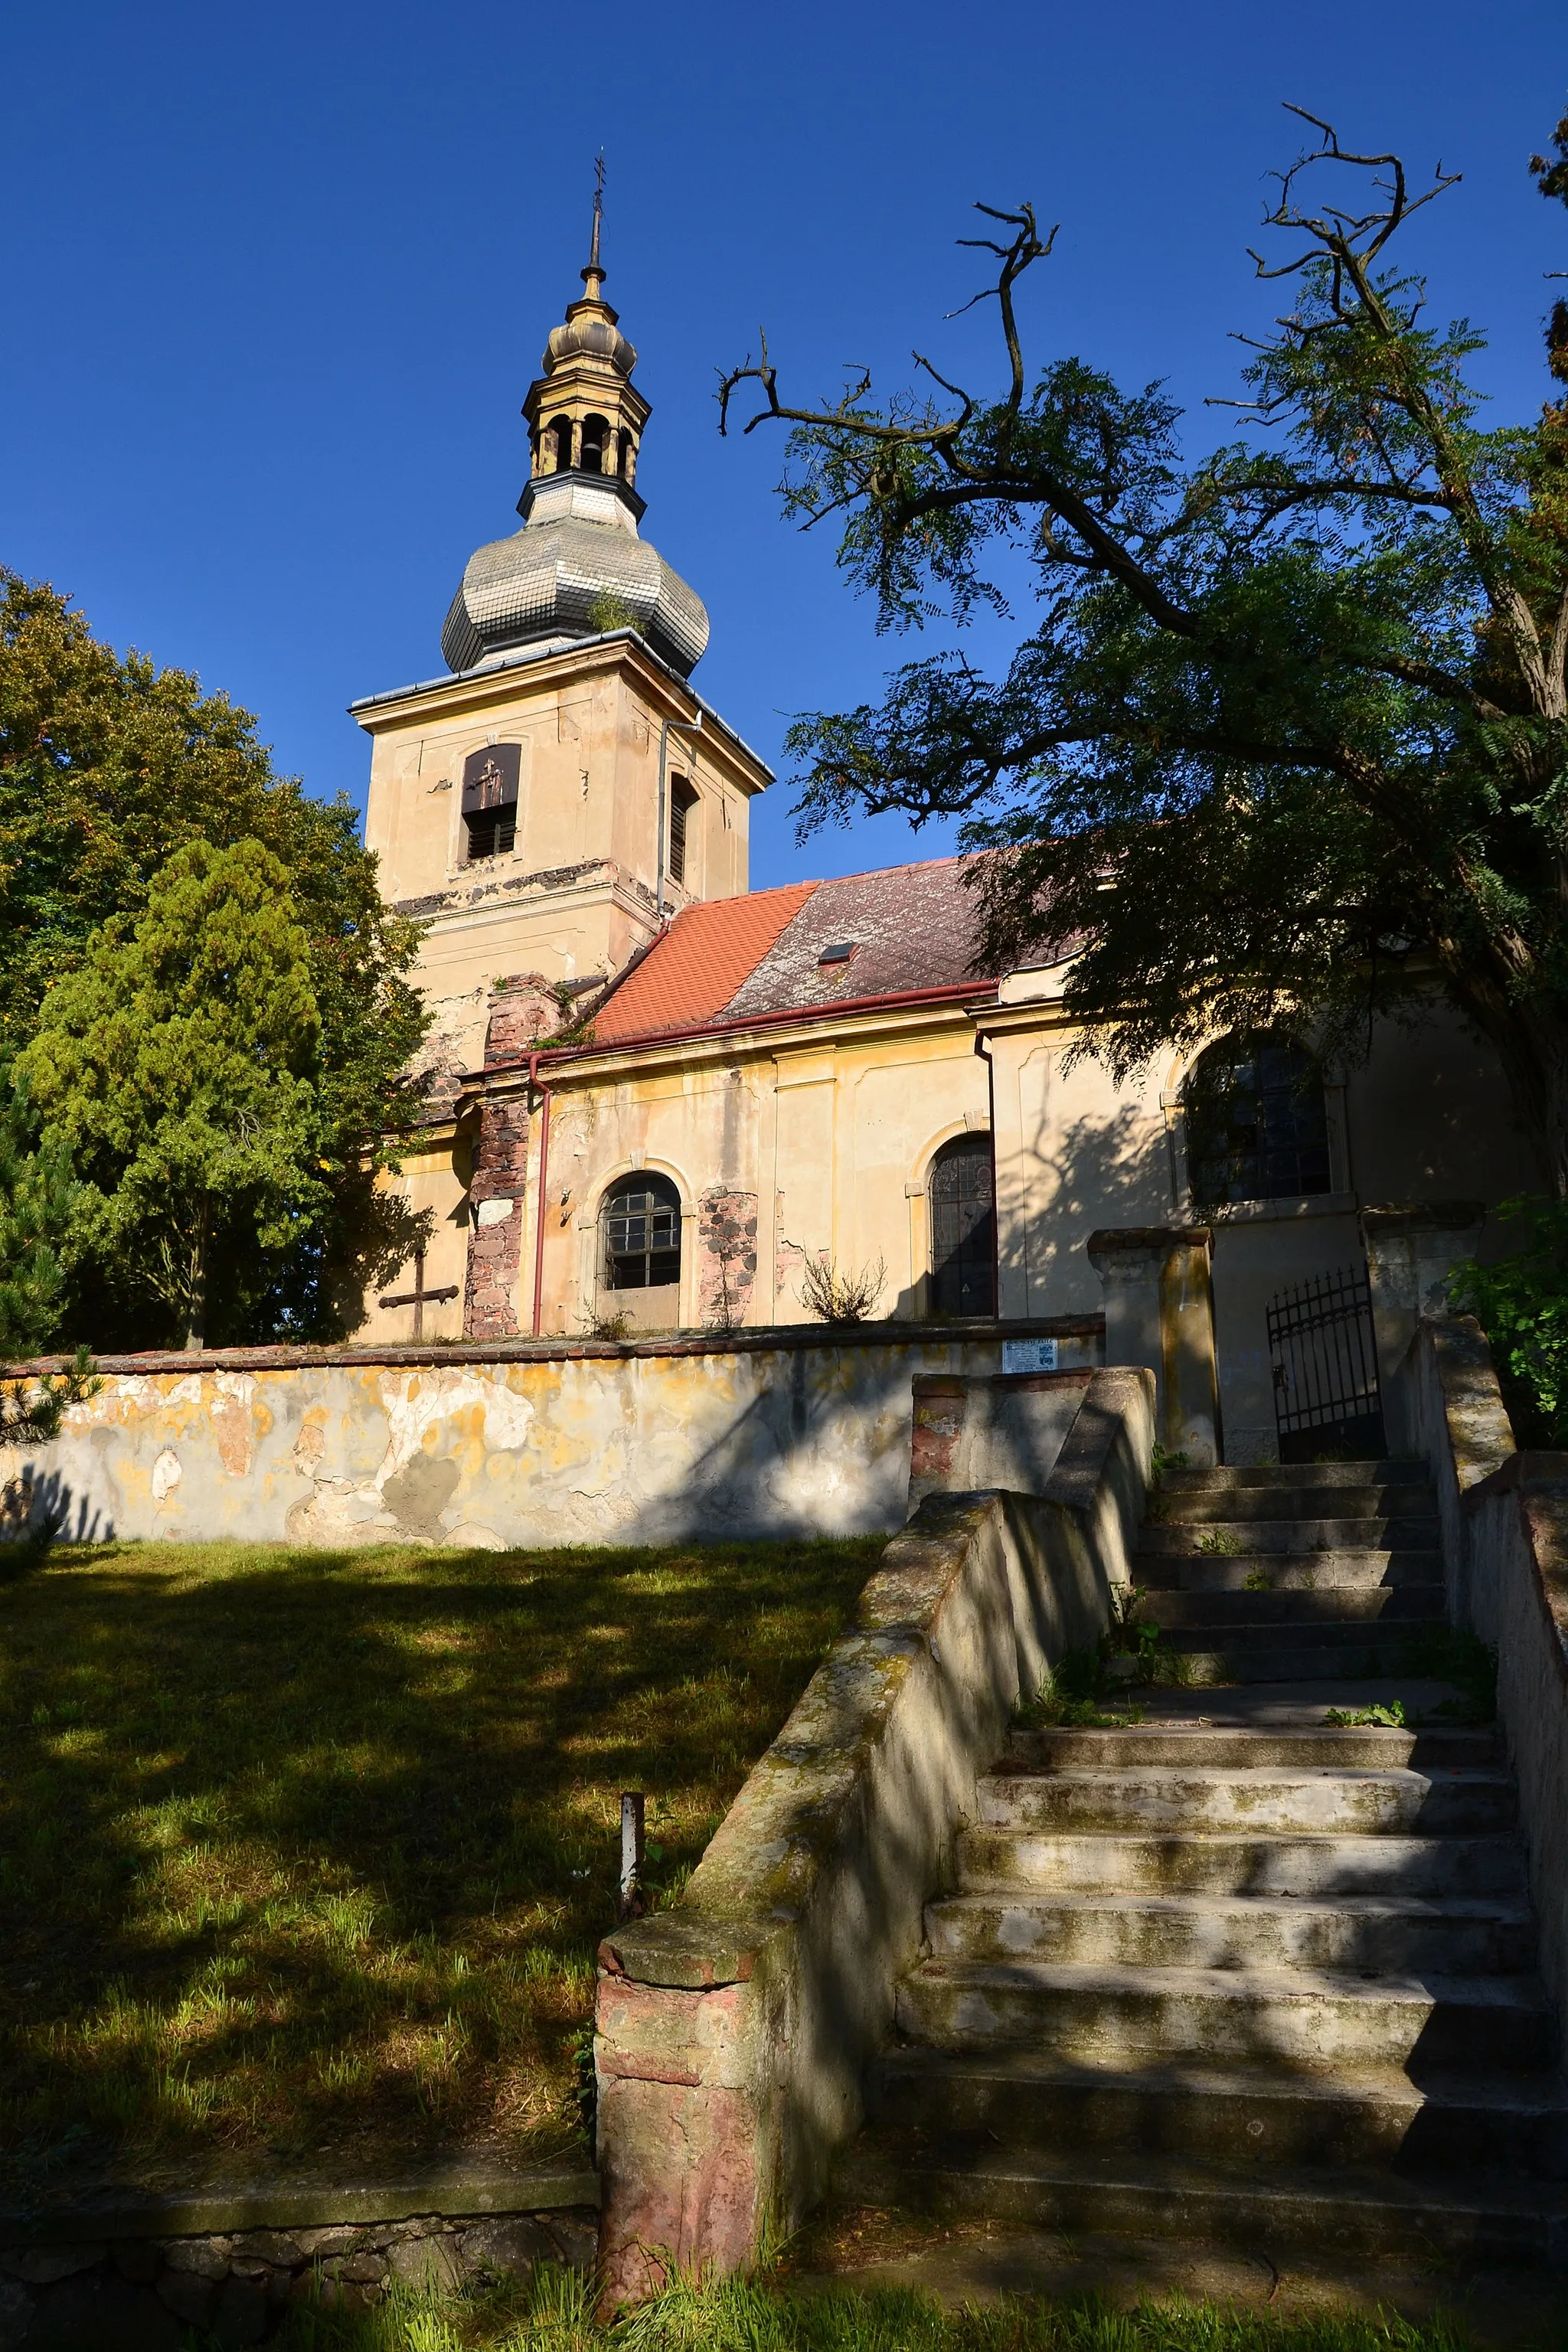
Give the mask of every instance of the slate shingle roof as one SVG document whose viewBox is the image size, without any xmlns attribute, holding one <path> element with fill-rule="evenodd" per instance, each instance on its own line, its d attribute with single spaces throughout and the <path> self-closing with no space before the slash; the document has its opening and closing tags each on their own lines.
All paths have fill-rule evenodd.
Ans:
<svg viewBox="0 0 1568 2352">
<path fill-rule="evenodd" d="M 609 1045 L 714 1023 L 944 987 L 984 986 L 996 976 L 978 969 L 978 902 L 961 878 L 965 860 L 947 858 L 689 906 L 612 993 L 593 1023 L 595 1044 Z M 823 964 L 824 949 L 849 945 L 848 959 Z"/>
</svg>

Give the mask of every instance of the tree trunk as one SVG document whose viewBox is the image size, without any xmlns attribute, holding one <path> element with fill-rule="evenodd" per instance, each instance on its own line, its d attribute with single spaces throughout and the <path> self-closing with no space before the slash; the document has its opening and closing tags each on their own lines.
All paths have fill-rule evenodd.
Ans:
<svg viewBox="0 0 1568 2352">
<path fill-rule="evenodd" d="M 207 1210 L 205 1201 L 199 1210 L 192 1243 L 188 1279 L 187 1327 L 184 1345 L 186 1351 L 199 1351 L 205 1348 L 205 1333 L 207 1275 Z"/>
<path fill-rule="evenodd" d="M 1568 1199 L 1568 1022 L 1538 1003 L 1502 1007 L 1490 1002 L 1478 1003 L 1472 992 L 1454 992 L 1458 1003 L 1498 1053 L 1519 1125 L 1533 1154 L 1543 1190 L 1555 1200 Z"/>
</svg>

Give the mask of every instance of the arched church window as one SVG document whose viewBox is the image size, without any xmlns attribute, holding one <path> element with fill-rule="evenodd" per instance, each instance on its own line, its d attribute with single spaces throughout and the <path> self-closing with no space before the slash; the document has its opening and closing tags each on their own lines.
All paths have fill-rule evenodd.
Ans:
<svg viewBox="0 0 1568 2352">
<path fill-rule="evenodd" d="M 608 421 L 602 416 L 592 415 L 584 418 L 582 430 L 580 470 L 596 474 L 605 471 L 605 448 L 609 431 Z"/>
<path fill-rule="evenodd" d="M 619 1181 L 606 1195 L 602 1214 L 605 1286 L 612 1290 L 665 1287 L 679 1283 L 680 1274 L 681 1213 L 679 1192 L 668 1177 L 640 1171 Z"/>
<path fill-rule="evenodd" d="M 570 418 L 563 416 L 555 419 L 551 429 L 553 435 L 555 450 L 555 471 L 571 470 L 573 427 Z"/>
<path fill-rule="evenodd" d="M 672 880 L 684 887 L 686 882 L 688 850 L 688 824 L 689 812 L 697 805 L 700 796 L 684 777 L 677 776 L 672 779 L 669 818 L 668 871 Z"/>
<path fill-rule="evenodd" d="M 1305 1049 L 1277 1034 L 1223 1039 L 1199 1057 L 1184 1088 L 1191 1192 L 1198 1207 L 1323 1193 L 1331 1189 L 1326 1114 L 1321 1069 Z"/>
<path fill-rule="evenodd" d="M 965 1134 L 942 1146 L 932 1161 L 929 1181 L 931 1245 L 931 1307 L 937 1316 L 989 1316 L 995 1312 L 995 1223 L 993 1150 L 990 1134 Z"/>
</svg>

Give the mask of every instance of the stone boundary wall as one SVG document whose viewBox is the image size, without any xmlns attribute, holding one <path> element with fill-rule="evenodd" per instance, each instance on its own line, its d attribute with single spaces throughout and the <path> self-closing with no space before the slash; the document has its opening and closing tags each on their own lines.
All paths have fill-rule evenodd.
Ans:
<svg viewBox="0 0 1568 2352">
<path fill-rule="evenodd" d="M 262 2343 L 281 2328 L 292 2305 L 311 2296 L 344 2313 L 372 2312 L 393 2284 L 441 2290 L 517 2280 L 542 2263 L 590 2270 L 596 2250 L 596 2182 L 590 2172 L 531 2179 L 521 2168 L 509 2191 L 475 2210 L 407 2211 L 408 2198 L 373 2189 L 333 2196 L 319 2190 L 302 2200 L 258 2191 L 236 2196 L 99 2204 L 0 2219 L 0 2352 L 89 2352 L 89 2347 L 134 2346 L 138 2352 L 179 2352 L 194 2328 L 223 2348 Z M 325 2206 L 343 2209 L 341 2219 L 289 2221 L 290 2210 L 313 2216 Z M 247 2226 L 245 2209 L 274 2209 L 274 2226 Z M 353 2207 L 380 2201 L 393 2218 L 356 2216 Z M 188 2227 L 226 2218 L 227 2229 Z M 527 2210 L 513 2208 L 531 2195 L 540 2201 Z"/>
<path fill-rule="evenodd" d="M 52 1444 L 0 1456 L 7 1531 L 54 1521 L 63 1540 L 223 1538 L 332 1548 L 397 1542 L 496 1549 L 870 1534 L 895 1530 L 907 1516 L 913 1379 L 931 1372 L 996 1373 L 1003 1363 L 1004 1328 L 994 1323 L 956 1327 L 869 1325 L 830 1334 L 821 1328 L 687 1337 L 661 1342 L 414 1349 L 249 1350 L 103 1359 L 100 1395 L 69 1410 Z M 1005 1327 L 1005 1336 L 1054 1338 L 1061 1362 L 1092 1368 L 1103 1346 L 1100 1318 L 1077 1318 Z"/>
<path fill-rule="evenodd" d="M 735 1801 L 676 1906 L 613 1932 L 601 1948 L 595 2023 L 603 2284 L 610 2301 L 635 2299 L 657 2283 L 668 2260 L 728 2271 L 750 2264 L 771 2234 L 791 2231 L 825 2189 L 833 2155 L 860 2124 L 865 2067 L 891 2034 L 897 1979 L 919 1953 L 924 1902 L 951 1878 L 958 1828 L 976 1812 L 978 1779 L 999 1753 L 1013 1709 L 1066 1649 L 1095 1640 L 1108 1621 L 1110 1585 L 1127 1582 L 1152 1463 L 1154 1375 L 1131 1367 L 1092 1376 L 1043 1494 L 929 1494 L 863 1592 L 854 1629 L 838 1641 Z"/>
<path fill-rule="evenodd" d="M 1531 1897 L 1541 1929 L 1541 1970 L 1563 2029 L 1568 2032 L 1568 1452 L 1517 1451 L 1485 1337 L 1473 1318 L 1422 1318 L 1401 1369 L 1399 1385 L 1409 1436 L 1432 1467 L 1439 1496 L 1452 1617 L 1498 1651 L 1498 1714 L 1518 1783 Z"/>
</svg>

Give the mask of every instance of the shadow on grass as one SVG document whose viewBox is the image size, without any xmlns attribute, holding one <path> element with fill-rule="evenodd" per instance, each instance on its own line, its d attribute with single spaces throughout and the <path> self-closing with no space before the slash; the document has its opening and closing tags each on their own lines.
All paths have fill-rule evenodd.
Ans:
<svg viewBox="0 0 1568 2352">
<path fill-rule="evenodd" d="M 1 2122 L 14 2189 L 63 2161 L 242 2158 L 389 2158 L 454 2145 L 514 2158 L 569 2146 L 574 2126 L 572 2044 L 590 2012 L 594 1946 L 614 1914 L 619 1790 L 649 1791 L 650 1880 L 667 1891 L 679 1885 L 848 1613 L 882 1547 L 872 1541 L 503 1556 L 388 1549 L 330 1555 L 222 1547 L 103 1546 L 0 1590 Z"/>
</svg>

